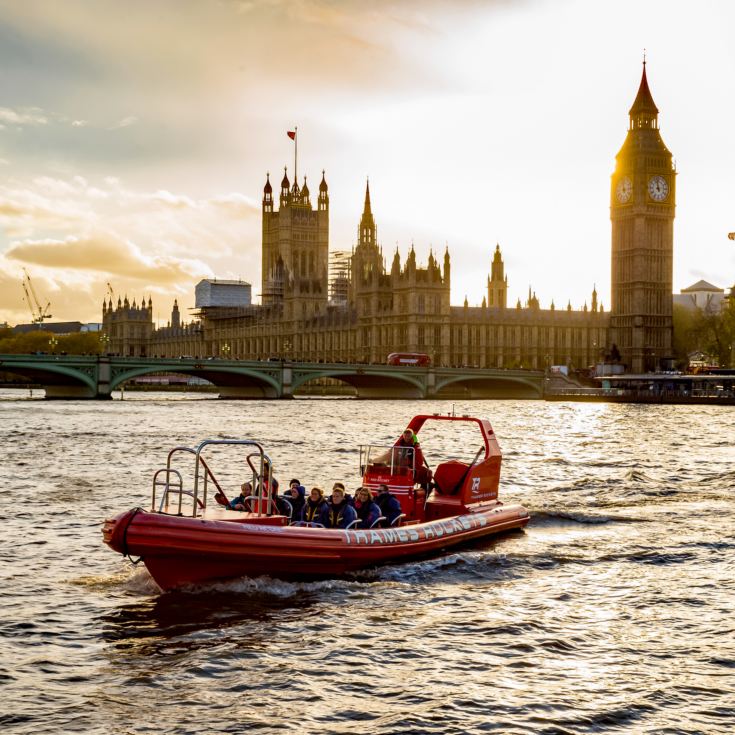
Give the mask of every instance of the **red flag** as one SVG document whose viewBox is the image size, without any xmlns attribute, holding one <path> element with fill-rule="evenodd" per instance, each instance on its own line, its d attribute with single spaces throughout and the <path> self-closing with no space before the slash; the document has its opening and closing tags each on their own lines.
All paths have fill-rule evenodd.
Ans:
<svg viewBox="0 0 735 735">
<path fill-rule="evenodd" d="M 296 136 L 296 131 L 287 131 L 287 134 L 290 139 L 295 140 Z"/>
</svg>

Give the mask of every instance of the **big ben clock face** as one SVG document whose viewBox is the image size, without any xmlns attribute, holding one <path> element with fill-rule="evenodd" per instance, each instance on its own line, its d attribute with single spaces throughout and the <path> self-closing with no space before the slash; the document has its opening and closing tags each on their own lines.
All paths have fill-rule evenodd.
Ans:
<svg viewBox="0 0 735 735">
<path fill-rule="evenodd" d="M 650 198 L 658 202 L 664 201 L 667 197 L 669 192 L 668 182 L 660 175 L 655 175 L 650 178 L 648 184 L 648 191 Z"/>
<path fill-rule="evenodd" d="M 616 188 L 616 198 L 619 203 L 624 204 L 630 200 L 632 193 L 632 182 L 626 175 L 618 181 Z"/>
</svg>

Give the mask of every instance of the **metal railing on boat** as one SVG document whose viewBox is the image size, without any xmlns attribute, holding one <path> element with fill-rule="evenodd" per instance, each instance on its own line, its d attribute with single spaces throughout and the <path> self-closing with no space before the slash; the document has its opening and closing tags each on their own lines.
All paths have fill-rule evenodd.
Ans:
<svg viewBox="0 0 735 735">
<path fill-rule="evenodd" d="M 156 471 L 153 478 L 151 509 L 156 510 L 157 491 L 163 489 L 158 511 L 164 513 L 169 504 L 169 495 L 178 495 L 177 515 L 183 515 L 183 499 L 185 495 L 192 498 L 192 517 L 196 517 L 198 509 L 202 511 L 206 509 L 209 483 L 212 483 L 221 497 L 227 498 L 220 483 L 202 454 L 204 449 L 211 446 L 232 446 L 251 447 L 258 450 L 247 455 L 246 460 L 252 474 L 252 486 L 265 490 L 259 494 L 248 497 L 256 502 L 255 512 L 260 515 L 271 515 L 279 512 L 271 492 L 273 473 L 272 461 L 259 443 L 252 440 L 209 439 L 201 442 L 196 448 L 177 446 L 170 450 L 167 457 L 166 467 Z M 185 490 L 181 472 L 172 466 L 173 458 L 179 453 L 195 455 L 195 461 L 192 491 Z M 255 456 L 259 461 L 253 463 Z"/>
</svg>

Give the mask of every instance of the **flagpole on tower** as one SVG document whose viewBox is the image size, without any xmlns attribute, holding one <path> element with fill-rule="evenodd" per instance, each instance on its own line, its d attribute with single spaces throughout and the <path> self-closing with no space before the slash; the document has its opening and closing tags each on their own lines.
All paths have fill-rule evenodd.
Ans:
<svg viewBox="0 0 735 735">
<path fill-rule="evenodd" d="M 288 137 L 293 140 L 295 144 L 294 155 L 294 184 L 297 184 L 297 146 L 298 148 L 297 140 L 297 136 L 298 128 L 295 126 L 293 131 L 287 131 Z"/>
</svg>

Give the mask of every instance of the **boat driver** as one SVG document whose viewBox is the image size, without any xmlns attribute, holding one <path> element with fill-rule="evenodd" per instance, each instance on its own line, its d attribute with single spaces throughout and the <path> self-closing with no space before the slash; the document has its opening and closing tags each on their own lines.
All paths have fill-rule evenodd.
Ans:
<svg viewBox="0 0 735 735">
<path fill-rule="evenodd" d="M 413 467 L 414 476 L 413 480 L 427 490 L 432 477 L 432 473 L 426 463 L 417 435 L 410 428 L 406 428 L 394 445 L 397 449 L 397 462 L 398 466 L 407 467 Z"/>
</svg>

